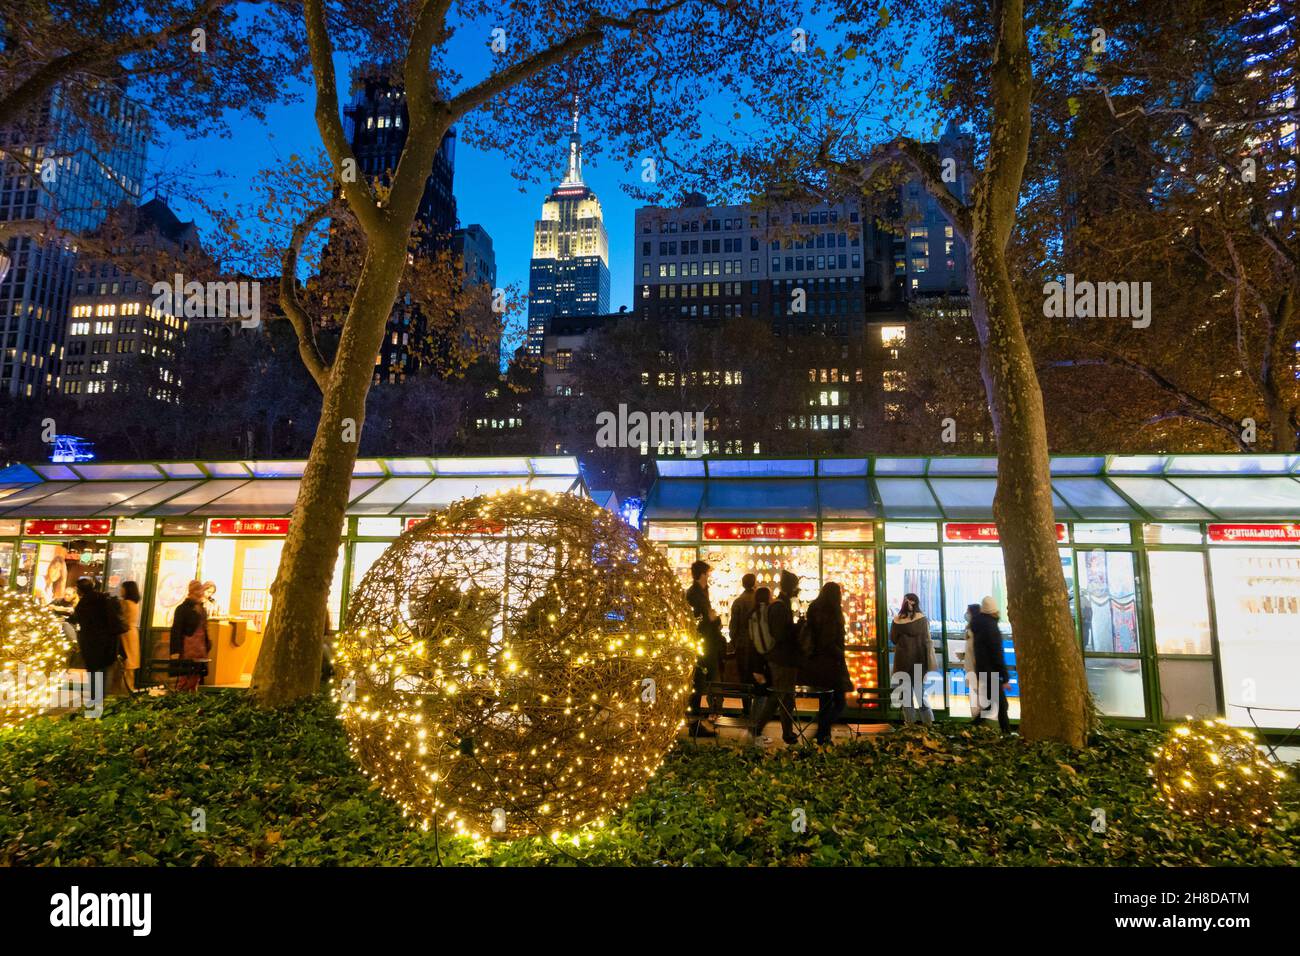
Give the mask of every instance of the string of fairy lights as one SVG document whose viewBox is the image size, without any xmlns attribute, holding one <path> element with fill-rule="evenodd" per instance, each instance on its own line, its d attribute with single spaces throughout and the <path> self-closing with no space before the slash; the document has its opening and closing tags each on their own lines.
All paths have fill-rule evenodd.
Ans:
<svg viewBox="0 0 1300 956">
<path fill-rule="evenodd" d="M 1158 798 L 1168 809 L 1185 817 L 1205 822 L 1243 826 L 1253 830 L 1269 823 L 1278 809 L 1278 791 L 1287 773 L 1267 760 L 1258 748 L 1254 735 L 1248 731 L 1231 726 L 1225 718 L 1189 720 L 1171 729 L 1161 747 L 1154 751 L 1155 761 L 1149 772 L 1154 779 Z"/>
<path fill-rule="evenodd" d="M 14 727 L 57 706 L 57 690 L 62 684 L 73 645 L 65 631 L 61 617 L 33 596 L 10 590 L 0 590 L 0 730 Z"/>
<path fill-rule="evenodd" d="M 680 732 L 699 644 L 678 584 L 664 556 L 612 513 L 574 495 L 515 490 L 458 502 L 400 537 L 370 569 L 351 598 L 348 619 L 337 639 L 335 697 L 358 765 L 418 824 L 481 839 L 567 831 L 596 826 L 647 784 Z"/>
</svg>

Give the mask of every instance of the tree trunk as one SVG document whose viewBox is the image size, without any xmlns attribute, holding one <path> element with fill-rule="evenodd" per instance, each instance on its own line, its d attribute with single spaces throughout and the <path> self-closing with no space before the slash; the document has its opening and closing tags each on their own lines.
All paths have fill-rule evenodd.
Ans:
<svg viewBox="0 0 1300 956">
<path fill-rule="evenodd" d="M 1007 266 L 1006 249 L 1015 222 L 1030 136 L 1032 75 L 1024 28 L 1022 0 L 1002 0 L 995 4 L 991 133 L 986 169 L 973 194 L 971 242 L 972 316 L 982 348 L 982 370 L 998 447 L 998 481 L 994 507 L 1007 578 L 1008 616 L 1015 636 L 1021 703 L 1020 731 L 1024 738 L 1083 746 L 1090 728 L 1092 707 L 1058 552 L 1043 399 Z"/>
<path fill-rule="evenodd" d="M 277 575 L 271 589 L 272 607 L 253 679 L 253 692 L 261 705 L 275 707 L 311 694 L 319 688 L 323 641 L 328 625 L 327 600 L 344 523 L 350 485 L 365 414 L 365 402 L 374 374 L 373 356 L 378 354 L 404 265 L 406 252 L 404 236 L 371 242 L 343 329 L 323 400 L 321 416 L 306 465 Z M 354 423 L 344 434 L 348 418 Z"/>
</svg>

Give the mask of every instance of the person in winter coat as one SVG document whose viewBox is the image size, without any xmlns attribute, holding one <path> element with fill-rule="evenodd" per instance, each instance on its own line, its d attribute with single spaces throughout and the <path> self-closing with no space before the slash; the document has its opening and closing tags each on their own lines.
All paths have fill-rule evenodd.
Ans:
<svg viewBox="0 0 1300 956">
<path fill-rule="evenodd" d="M 1004 734 L 1010 732 L 1007 693 L 1010 687 L 1010 676 L 1004 657 L 1002 636 L 999 627 L 1000 609 L 994 596 L 986 596 L 981 600 L 980 613 L 971 621 L 971 632 L 973 636 L 976 680 L 982 706 L 973 719 L 973 724 L 980 725 L 996 700 L 999 727 Z"/>
<path fill-rule="evenodd" d="M 211 643 L 207 633 L 207 618 L 204 583 L 192 580 L 188 587 L 187 598 L 175 609 L 170 635 L 170 657 L 174 659 L 202 660 L 209 655 Z M 176 689 L 184 691 L 197 691 L 202 676 L 196 674 L 188 674 L 178 677 Z"/>
<path fill-rule="evenodd" d="M 933 713 L 925 693 L 925 679 L 927 674 L 938 669 L 930 634 L 930 623 L 919 607 L 919 597 L 912 592 L 904 595 L 901 608 L 891 623 L 889 638 L 895 649 L 891 683 L 904 690 L 902 708 L 906 725 L 915 723 L 919 714 L 921 722 L 928 725 L 933 723 Z"/>
<path fill-rule="evenodd" d="M 135 581 L 124 581 L 121 587 L 120 603 L 124 622 L 126 628 L 121 638 L 124 658 L 123 665 L 123 678 L 126 689 L 133 693 L 136 688 L 135 683 L 136 673 L 141 663 L 141 656 L 139 628 L 141 616 L 141 597 L 138 585 Z"/>
<path fill-rule="evenodd" d="M 819 595 L 810 605 L 808 613 L 808 626 L 811 630 L 813 651 L 803 669 L 804 679 L 811 685 L 831 690 L 831 695 L 820 697 L 816 743 L 830 744 L 832 726 L 844 712 L 847 693 L 853 689 L 845 657 L 845 627 L 840 586 L 832 581 L 824 584 Z"/>
<path fill-rule="evenodd" d="M 106 593 L 96 590 L 93 579 L 82 577 L 76 583 L 78 602 L 69 620 L 77 629 L 77 641 L 90 681 L 91 693 L 96 700 L 101 700 L 104 694 L 117 691 L 119 670 L 118 661 L 121 646 L 120 637 L 125 627 L 115 603 Z"/>
<path fill-rule="evenodd" d="M 969 604 L 965 613 L 966 627 L 964 631 L 965 648 L 962 655 L 962 664 L 965 675 L 971 716 L 976 717 L 982 708 L 978 692 L 974 650 L 974 639 L 971 625 L 975 618 L 980 612 L 980 604 Z"/>
<path fill-rule="evenodd" d="M 766 653 L 774 646 L 770 620 L 771 600 L 771 590 L 764 587 L 754 591 L 754 603 L 749 615 L 745 640 L 747 651 L 744 658 L 748 670 L 741 672 L 741 680 L 756 687 L 758 695 L 750 731 L 751 743 L 762 745 L 770 744 L 770 738 L 763 735 L 765 725 L 776 705 L 771 693 L 771 671 L 766 659 Z"/>
<path fill-rule="evenodd" d="M 711 566 L 703 560 L 697 560 L 690 566 L 693 583 L 686 593 L 686 599 L 695 617 L 697 629 L 702 641 L 702 650 L 696 666 L 694 681 L 697 693 L 691 699 L 691 710 L 696 719 L 691 732 L 694 737 L 717 737 L 717 730 L 709 718 L 717 715 L 722 711 L 723 701 L 721 695 L 709 694 L 710 717 L 702 717 L 702 687 L 707 683 L 720 681 L 725 644 L 721 629 L 720 615 L 712 608 L 709 593 L 709 581 Z"/>
<path fill-rule="evenodd" d="M 795 732 L 792 718 L 795 704 L 794 689 L 798 681 L 801 656 L 797 640 L 798 628 L 793 609 L 793 601 L 798 597 L 799 579 L 794 573 L 783 570 L 780 575 L 780 591 L 768 610 L 767 617 L 773 648 L 765 655 L 767 668 L 770 675 L 770 692 L 759 704 L 754 720 L 753 736 L 758 738 L 774 710 L 778 711 L 784 742 L 790 746 L 800 741 Z"/>
<path fill-rule="evenodd" d="M 737 670 L 737 680 L 742 683 L 751 682 L 750 671 L 751 644 L 749 638 L 749 629 L 750 617 L 755 606 L 755 597 L 756 575 L 749 573 L 742 577 L 742 592 L 732 603 L 728 623 L 729 652 L 734 658 Z M 747 697 L 743 702 L 744 713 L 749 714 L 749 702 Z"/>
</svg>

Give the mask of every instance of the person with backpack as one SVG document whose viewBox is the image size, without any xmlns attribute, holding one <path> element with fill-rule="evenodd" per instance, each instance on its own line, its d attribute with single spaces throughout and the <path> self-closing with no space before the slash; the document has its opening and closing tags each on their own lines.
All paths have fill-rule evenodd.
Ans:
<svg viewBox="0 0 1300 956">
<path fill-rule="evenodd" d="M 973 725 L 980 725 L 996 699 L 998 709 L 997 713 L 999 726 L 1003 734 L 1010 733 L 1008 692 L 1010 688 L 1010 676 L 1005 660 L 1002 637 L 999 626 L 1000 610 L 995 597 L 986 596 L 981 600 L 980 613 L 971 621 L 971 630 L 973 637 L 976 678 L 981 706 L 973 718 Z"/>
<path fill-rule="evenodd" d="M 853 687 L 845 656 L 845 625 L 842 607 L 842 590 L 837 583 L 827 582 L 809 607 L 805 629 L 807 636 L 805 643 L 811 643 L 811 650 L 803 670 L 805 680 L 811 685 L 828 689 L 832 693 L 820 696 L 816 742 L 828 745 L 831 741 L 831 728 L 845 710 L 848 693 Z"/>
<path fill-rule="evenodd" d="M 772 601 L 766 612 L 768 650 L 762 652 L 770 679 L 769 692 L 760 702 L 755 715 L 752 734 L 755 739 L 761 740 L 763 730 L 773 711 L 778 709 L 784 743 L 791 746 L 800 740 L 794 731 L 793 718 L 795 704 L 794 689 L 797 684 L 802 657 L 798 643 L 799 626 L 793 611 L 793 602 L 798 595 L 799 578 L 791 572 L 783 570 L 780 575 L 780 589 L 776 599 Z"/>
<path fill-rule="evenodd" d="M 702 643 L 702 649 L 695 671 L 694 682 L 696 691 L 691 700 L 691 713 L 696 718 L 690 732 L 693 737 L 717 737 L 717 729 L 710 719 L 721 713 L 724 698 L 718 694 L 709 694 L 710 713 L 706 716 L 702 715 L 703 686 L 709 683 L 720 681 L 725 644 L 721 629 L 720 616 L 712 607 L 709 595 L 709 578 L 712 568 L 706 561 L 698 560 L 691 565 L 692 586 L 686 591 L 686 599 L 691 608 Z"/>
<path fill-rule="evenodd" d="M 904 595 L 898 615 L 891 622 L 889 638 L 895 649 L 892 674 L 902 682 L 904 693 L 902 706 L 905 724 L 915 723 L 918 717 L 923 724 L 933 724 L 933 713 L 925 693 L 925 680 L 927 673 L 939 670 L 930 635 L 930 621 L 919 609 L 919 597 L 912 592 Z"/>
<path fill-rule="evenodd" d="M 78 647 L 88 675 L 92 698 L 99 703 L 107 693 L 119 693 L 121 645 L 121 636 L 127 627 L 114 600 L 97 588 L 92 578 L 82 577 L 76 582 L 77 604 L 69 620 L 76 627 Z"/>
<path fill-rule="evenodd" d="M 762 745 L 770 744 L 770 738 L 763 735 L 765 725 L 777 703 L 771 692 L 771 669 L 767 662 L 767 655 L 774 645 L 770 618 L 771 602 L 771 590 L 764 587 L 754 591 L 754 604 L 748 619 L 746 641 L 748 646 L 745 658 L 747 669 L 741 673 L 741 680 L 756 685 L 758 699 L 750 732 L 751 743 Z"/>
<path fill-rule="evenodd" d="M 728 621 L 728 636 L 730 648 L 730 655 L 734 657 L 737 670 L 737 680 L 741 683 L 747 683 L 751 681 L 750 672 L 751 665 L 750 618 L 755 606 L 755 596 L 756 576 L 752 573 L 746 573 L 742 579 L 742 593 L 733 601 Z M 749 715 L 749 698 L 744 698 L 742 706 L 744 714 Z"/>
</svg>

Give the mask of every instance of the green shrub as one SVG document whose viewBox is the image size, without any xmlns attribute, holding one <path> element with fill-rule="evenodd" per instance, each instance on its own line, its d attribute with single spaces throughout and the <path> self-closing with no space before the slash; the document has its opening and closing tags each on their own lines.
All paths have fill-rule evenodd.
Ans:
<svg viewBox="0 0 1300 956">
<path fill-rule="evenodd" d="M 46 718 L 0 735 L 0 865 L 341 865 L 518 864 L 679 865 L 1295 865 L 1300 862 L 1300 789 L 1293 779 L 1284 786 L 1282 812 L 1263 835 L 1203 826 L 1172 817 L 1157 804 L 1146 768 L 1159 734 L 1111 729 L 1100 732 L 1092 749 L 1080 751 L 941 724 L 934 732 L 900 731 L 824 750 L 803 747 L 770 753 L 724 746 L 679 745 L 646 791 L 604 829 L 578 841 L 522 840 L 484 848 L 413 829 L 354 766 L 331 704 L 322 696 L 282 712 L 262 712 L 236 691 L 113 702 L 102 719 Z M 196 810 L 204 815 L 205 829 L 195 833 Z M 795 811 L 807 821 L 799 833 Z"/>
</svg>

